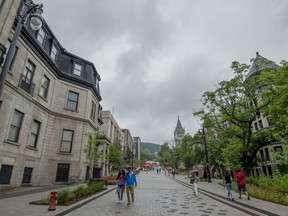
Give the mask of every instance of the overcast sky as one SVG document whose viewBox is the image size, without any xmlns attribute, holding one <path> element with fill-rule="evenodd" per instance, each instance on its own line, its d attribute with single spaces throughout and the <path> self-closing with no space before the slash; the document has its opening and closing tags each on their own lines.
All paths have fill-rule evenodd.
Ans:
<svg viewBox="0 0 288 216">
<path fill-rule="evenodd" d="M 278 63 L 282 60 L 288 60 L 288 0 L 282 0 L 179 0 L 34 0 L 35 3 L 43 3 L 44 17 L 51 29 L 62 45 L 67 51 L 93 62 L 102 79 L 100 85 L 103 109 L 111 112 L 121 128 L 128 128 L 133 136 L 139 136 L 142 141 L 161 144 L 172 139 L 178 116 L 187 133 L 194 134 L 200 127 L 201 122 L 193 117 L 193 112 L 201 108 L 200 98 L 205 91 L 214 89 L 220 81 L 230 79 L 233 74 L 230 68 L 231 63 L 235 60 L 243 63 L 250 64 L 250 59 L 255 57 L 257 51 L 263 56 Z"/>
</svg>

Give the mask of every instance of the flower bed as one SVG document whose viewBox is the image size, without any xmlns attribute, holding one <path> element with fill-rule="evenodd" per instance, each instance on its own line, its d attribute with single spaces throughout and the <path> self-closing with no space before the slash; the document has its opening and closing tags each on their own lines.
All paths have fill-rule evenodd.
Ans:
<svg viewBox="0 0 288 216">
<path fill-rule="evenodd" d="M 107 189 L 108 188 L 103 188 L 104 184 L 105 183 L 99 182 L 101 183 L 93 183 L 89 184 L 86 186 L 79 186 L 73 189 L 63 189 L 58 192 L 58 201 L 57 205 L 61 205 L 65 206 L 70 205 L 87 198 L 100 192 Z M 50 199 L 50 194 L 40 200 L 34 201 L 28 204 L 41 205 L 49 205 Z"/>
</svg>

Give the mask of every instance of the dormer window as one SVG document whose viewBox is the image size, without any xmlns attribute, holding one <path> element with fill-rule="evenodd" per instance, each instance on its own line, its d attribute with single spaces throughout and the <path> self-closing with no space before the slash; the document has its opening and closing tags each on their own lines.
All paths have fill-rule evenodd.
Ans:
<svg viewBox="0 0 288 216">
<path fill-rule="evenodd" d="M 97 77 L 96 78 L 96 83 L 95 84 L 97 89 L 99 90 L 99 81 Z"/>
<path fill-rule="evenodd" d="M 46 35 L 45 31 L 41 28 L 41 30 L 40 28 L 37 34 L 37 39 L 43 46 L 45 35 Z"/>
<path fill-rule="evenodd" d="M 52 45 L 50 55 L 50 56 L 55 62 L 57 51 L 57 49 L 55 45 L 53 43 Z"/>
<path fill-rule="evenodd" d="M 82 65 L 75 63 L 74 62 L 74 67 L 73 74 L 78 75 L 76 76 L 81 76 L 82 66 Z"/>
</svg>

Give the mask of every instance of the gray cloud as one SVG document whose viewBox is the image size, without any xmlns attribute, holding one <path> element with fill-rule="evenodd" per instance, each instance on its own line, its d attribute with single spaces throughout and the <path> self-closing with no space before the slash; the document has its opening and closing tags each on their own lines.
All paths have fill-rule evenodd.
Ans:
<svg viewBox="0 0 288 216">
<path fill-rule="evenodd" d="M 162 143 L 173 139 L 173 134 L 178 114 L 186 132 L 193 133 L 200 128 L 199 122 L 193 117 L 192 113 L 201 107 L 200 98 L 205 91 L 214 89 L 219 81 L 231 78 L 233 74 L 229 68 L 232 61 L 236 60 L 249 64 L 249 60 L 255 56 L 256 51 L 267 58 L 277 62 L 288 57 L 288 31 L 286 27 L 288 19 L 287 12 L 288 4 L 286 0 L 273 1 L 265 0 L 243 0 L 239 1 L 223 0 L 216 1 L 186 0 L 87 0 L 80 1 L 76 0 L 35 0 L 35 2 L 44 4 L 44 17 L 60 42 L 68 51 L 80 56 L 94 63 L 102 78 L 100 85 L 103 99 L 102 104 L 105 110 L 114 111 L 114 115 L 120 127 L 130 129 L 132 136 L 139 136 L 144 141 Z"/>
</svg>

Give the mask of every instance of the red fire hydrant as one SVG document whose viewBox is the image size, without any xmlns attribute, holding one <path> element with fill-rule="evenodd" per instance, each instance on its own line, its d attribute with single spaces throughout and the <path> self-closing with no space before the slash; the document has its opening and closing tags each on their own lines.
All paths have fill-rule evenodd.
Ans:
<svg viewBox="0 0 288 216">
<path fill-rule="evenodd" d="M 56 206 L 58 199 L 58 192 L 53 191 L 52 193 L 51 191 L 50 197 L 50 201 L 48 211 L 51 211 L 56 210 Z"/>
</svg>

